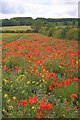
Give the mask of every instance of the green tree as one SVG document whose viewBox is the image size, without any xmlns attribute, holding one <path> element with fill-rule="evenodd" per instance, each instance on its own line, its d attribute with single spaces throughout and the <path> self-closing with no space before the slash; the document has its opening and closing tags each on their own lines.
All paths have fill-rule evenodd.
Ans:
<svg viewBox="0 0 80 120">
<path fill-rule="evenodd" d="M 32 29 L 36 31 L 36 32 L 40 32 L 38 31 L 40 30 L 43 25 L 44 27 L 44 21 L 40 20 L 41 19 L 37 19 L 33 21 Z"/>
<path fill-rule="evenodd" d="M 9 19 L 3 19 L 2 22 L 2 26 L 9 26 L 10 24 L 10 23 Z"/>
<path fill-rule="evenodd" d="M 19 24 L 19 22 L 14 19 L 10 19 L 9 21 L 9 25 L 14 26 L 18 26 Z"/>
</svg>

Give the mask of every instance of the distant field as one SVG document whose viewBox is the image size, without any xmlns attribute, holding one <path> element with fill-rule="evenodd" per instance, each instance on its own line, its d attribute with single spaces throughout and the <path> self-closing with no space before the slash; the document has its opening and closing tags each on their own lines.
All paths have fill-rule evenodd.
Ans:
<svg viewBox="0 0 80 120">
<path fill-rule="evenodd" d="M 0 27 L 0 30 L 13 30 L 11 31 L 16 30 L 26 30 L 30 29 L 31 31 L 31 27 L 29 26 L 9 26 L 7 27 Z"/>
</svg>

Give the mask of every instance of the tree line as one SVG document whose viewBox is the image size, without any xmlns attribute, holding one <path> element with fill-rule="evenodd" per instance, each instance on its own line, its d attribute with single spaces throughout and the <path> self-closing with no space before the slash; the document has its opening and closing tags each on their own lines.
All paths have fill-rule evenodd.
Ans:
<svg viewBox="0 0 80 120">
<path fill-rule="evenodd" d="M 78 18 L 60 18 L 56 19 L 50 18 L 38 18 L 34 19 L 31 17 L 13 17 L 15 18 L 5 19 L 0 19 L 0 26 L 31 26 L 35 24 L 38 24 L 39 26 L 42 25 L 46 25 L 51 23 L 57 25 L 63 25 L 67 26 L 72 25 L 73 26 L 77 26 L 78 22 Z"/>
</svg>

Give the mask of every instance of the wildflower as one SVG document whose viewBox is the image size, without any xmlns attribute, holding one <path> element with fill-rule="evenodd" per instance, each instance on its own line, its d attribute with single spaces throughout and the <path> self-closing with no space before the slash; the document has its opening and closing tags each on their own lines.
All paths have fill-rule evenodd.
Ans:
<svg viewBox="0 0 80 120">
<path fill-rule="evenodd" d="M 71 80 L 73 76 L 71 73 L 70 76 Z"/>
<path fill-rule="evenodd" d="M 56 81 L 58 81 L 58 78 L 56 78 Z"/>
<path fill-rule="evenodd" d="M 36 81 L 32 81 L 32 84 L 36 83 L 34 82 Z"/>
<path fill-rule="evenodd" d="M 32 106 L 32 109 L 35 109 L 35 106 Z"/>
<path fill-rule="evenodd" d="M 57 75 L 56 72 L 55 74 L 54 72 L 53 75 L 56 79 Z"/>
<path fill-rule="evenodd" d="M 26 69 L 26 70 L 30 70 L 30 66 L 29 65 Z"/>
<path fill-rule="evenodd" d="M 15 66 L 16 71 L 17 73 L 19 69 L 18 66 Z"/>
<path fill-rule="evenodd" d="M 47 104 L 46 107 L 47 110 L 52 110 L 52 104 Z"/>
<path fill-rule="evenodd" d="M 8 80 L 5 80 L 3 81 L 5 85 L 8 83 Z"/>
<path fill-rule="evenodd" d="M 61 68 L 62 68 L 62 66 L 58 66 Z"/>
<path fill-rule="evenodd" d="M 16 97 L 14 95 L 13 99 L 16 100 Z"/>
<path fill-rule="evenodd" d="M 9 99 L 7 100 L 8 104 L 11 100 Z"/>
<path fill-rule="evenodd" d="M 36 86 L 37 85 L 40 83 L 36 82 Z"/>
<path fill-rule="evenodd" d="M 13 106 L 9 106 L 9 109 L 12 110 L 13 108 Z"/>
<path fill-rule="evenodd" d="M 37 98 L 35 97 L 30 97 L 29 101 L 31 103 L 29 104 L 36 103 L 37 102 Z"/>
<path fill-rule="evenodd" d="M 3 113 L 7 111 L 5 110 L 4 108 L 2 111 Z"/>
<path fill-rule="evenodd" d="M 28 101 L 26 100 L 25 99 L 22 103 L 23 106 L 28 106 Z"/>
<path fill-rule="evenodd" d="M 42 118 L 44 116 L 42 112 L 40 112 L 37 116 L 38 119 Z"/>
<path fill-rule="evenodd" d="M 66 110 L 69 111 L 70 109 L 70 107 L 67 107 Z"/>
<path fill-rule="evenodd" d="M 5 64 L 3 67 L 3 70 L 7 70 L 7 68 Z"/>
<path fill-rule="evenodd" d="M 44 110 L 42 109 L 46 108 L 46 103 L 42 101 L 41 103 L 40 101 L 40 109 L 38 110 Z"/>
<path fill-rule="evenodd" d="M 78 82 L 76 85 L 77 88 L 78 84 Z"/>
<path fill-rule="evenodd" d="M 30 84 L 30 81 L 27 81 L 27 84 Z"/>
<path fill-rule="evenodd" d="M 69 97 L 74 99 L 77 98 L 77 95 L 75 94 L 73 94 Z"/>
<path fill-rule="evenodd" d="M 42 63 L 42 60 L 41 60 L 36 63 L 39 65 L 43 64 Z"/>
<path fill-rule="evenodd" d="M 9 73 L 10 73 L 11 69 L 11 68 L 6 71 Z"/>
<path fill-rule="evenodd" d="M 4 94 L 4 98 L 8 98 L 8 94 Z"/>
<path fill-rule="evenodd" d="M 26 92 L 24 91 L 23 89 L 22 94 Z"/>
<path fill-rule="evenodd" d="M 49 90 L 53 90 L 53 86 L 51 85 L 49 85 Z"/>
<path fill-rule="evenodd" d="M 22 101 L 17 101 L 17 105 L 20 106 L 22 103 Z"/>
</svg>

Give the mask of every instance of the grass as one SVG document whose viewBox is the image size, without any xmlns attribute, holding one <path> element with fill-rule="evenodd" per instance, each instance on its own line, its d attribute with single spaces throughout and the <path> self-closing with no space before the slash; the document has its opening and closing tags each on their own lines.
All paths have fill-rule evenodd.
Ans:
<svg viewBox="0 0 80 120">
<path fill-rule="evenodd" d="M 5 43 L 6 40 L 6 43 L 11 42 L 16 40 L 25 39 L 27 40 L 28 38 L 28 34 L 16 33 L 5 33 L 3 34 L 2 35 L 2 39 Z"/>
</svg>

